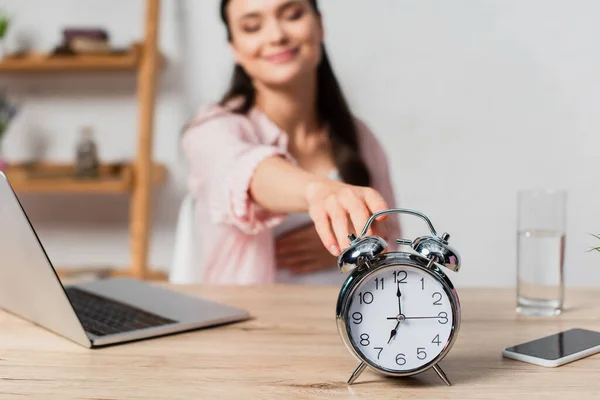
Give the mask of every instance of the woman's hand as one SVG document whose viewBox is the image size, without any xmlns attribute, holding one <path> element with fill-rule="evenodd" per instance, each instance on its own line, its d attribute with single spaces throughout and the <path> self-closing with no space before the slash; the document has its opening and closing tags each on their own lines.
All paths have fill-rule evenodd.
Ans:
<svg viewBox="0 0 600 400">
<path fill-rule="evenodd" d="M 332 255 L 337 256 L 341 250 L 347 248 L 350 242 L 348 238 L 349 232 L 359 235 L 372 214 L 387 209 L 388 205 L 380 194 L 372 188 L 355 186 L 335 181 L 324 180 L 312 182 L 307 186 L 305 195 L 308 205 L 308 212 L 315 224 L 316 230 L 324 246 Z M 383 216 L 378 218 L 367 231 L 367 235 L 373 235 L 374 228 L 386 240 L 383 224 L 377 224 L 376 221 L 382 221 L 388 216 Z"/>
<path fill-rule="evenodd" d="M 310 224 L 287 233 L 277 238 L 275 245 L 277 267 L 288 269 L 295 274 L 299 274 L 332 268 L 336 266 L 337 260 L 323 245 L 313 224 Z"/>
</svg>

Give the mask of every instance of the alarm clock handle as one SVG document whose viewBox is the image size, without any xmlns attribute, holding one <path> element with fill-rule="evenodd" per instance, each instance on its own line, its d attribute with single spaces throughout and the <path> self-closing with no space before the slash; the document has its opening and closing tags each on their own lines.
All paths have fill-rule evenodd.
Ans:
<svg viewBox="0 0 600 400">
<path fill-rule="evenodd" d="M 392 208 L 394 209 L 389 209 L 377 212 L 370 217 L 362 231 L 359 237 L 363 237 L 366 233 L 373 221 L 377 218 L 381 216 L 386 214 L 397 213 L 403 213 L 412 215 L 417 216 L 423 219 L 427 223 L 430 230 L 433 236 L 438 236 L 431 222 L 428 217 L 421 213 L 415 210 L 398 208 Z"/>
</svg>

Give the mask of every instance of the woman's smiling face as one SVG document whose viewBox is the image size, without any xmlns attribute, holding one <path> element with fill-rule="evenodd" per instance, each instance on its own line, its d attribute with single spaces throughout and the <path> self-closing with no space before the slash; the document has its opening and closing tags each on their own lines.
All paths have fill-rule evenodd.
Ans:
<svg viewBox="0 0 600 400">
<path fill-rule="evenodd" d="M 321 60 L 322 52 L 323 31 L 320 17 L 308 0 L 231 0 L 226 9 L 231 35 L 231 46 L 236 60 L 253 80 L 268 86 L 280 86 L 295 82 L 298 78 L 315 72 Z"/>
</svg>

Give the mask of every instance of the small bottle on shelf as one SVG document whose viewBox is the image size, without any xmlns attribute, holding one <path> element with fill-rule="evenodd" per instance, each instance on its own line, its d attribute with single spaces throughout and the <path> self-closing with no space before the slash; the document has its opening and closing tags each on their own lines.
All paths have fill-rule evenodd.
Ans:
<svg viewBox="0 0 600 400">
<path fill-rule="evenodd" d="M 93 135 L 92 127 L 84 126 L 81 130 L 79 138 L 76 147 L 75 176 L 79 178 L 97 178 L 99 175 L 99 163 L 97 147 Z"/>
</svg>

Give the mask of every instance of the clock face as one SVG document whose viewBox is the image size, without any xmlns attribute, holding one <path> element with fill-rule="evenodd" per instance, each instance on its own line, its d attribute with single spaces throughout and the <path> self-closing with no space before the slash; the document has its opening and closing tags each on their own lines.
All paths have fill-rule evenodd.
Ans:
<svg viewBox="0 0 600 400">
<path fill-rule="evenodd" d="M 383 268 L 368 276 L 354 291 L 346 318 L 348 333 L 353 346 L 363 358 L 367 359 L 373 365 L 393 373 L 402 373 L 419 369 L 433 360 L 441 353 L 450 339 L 454 322 L 451 302 L 441 282 L 430 274 L 418 268 L 397 265 Z"/>
</svg>

